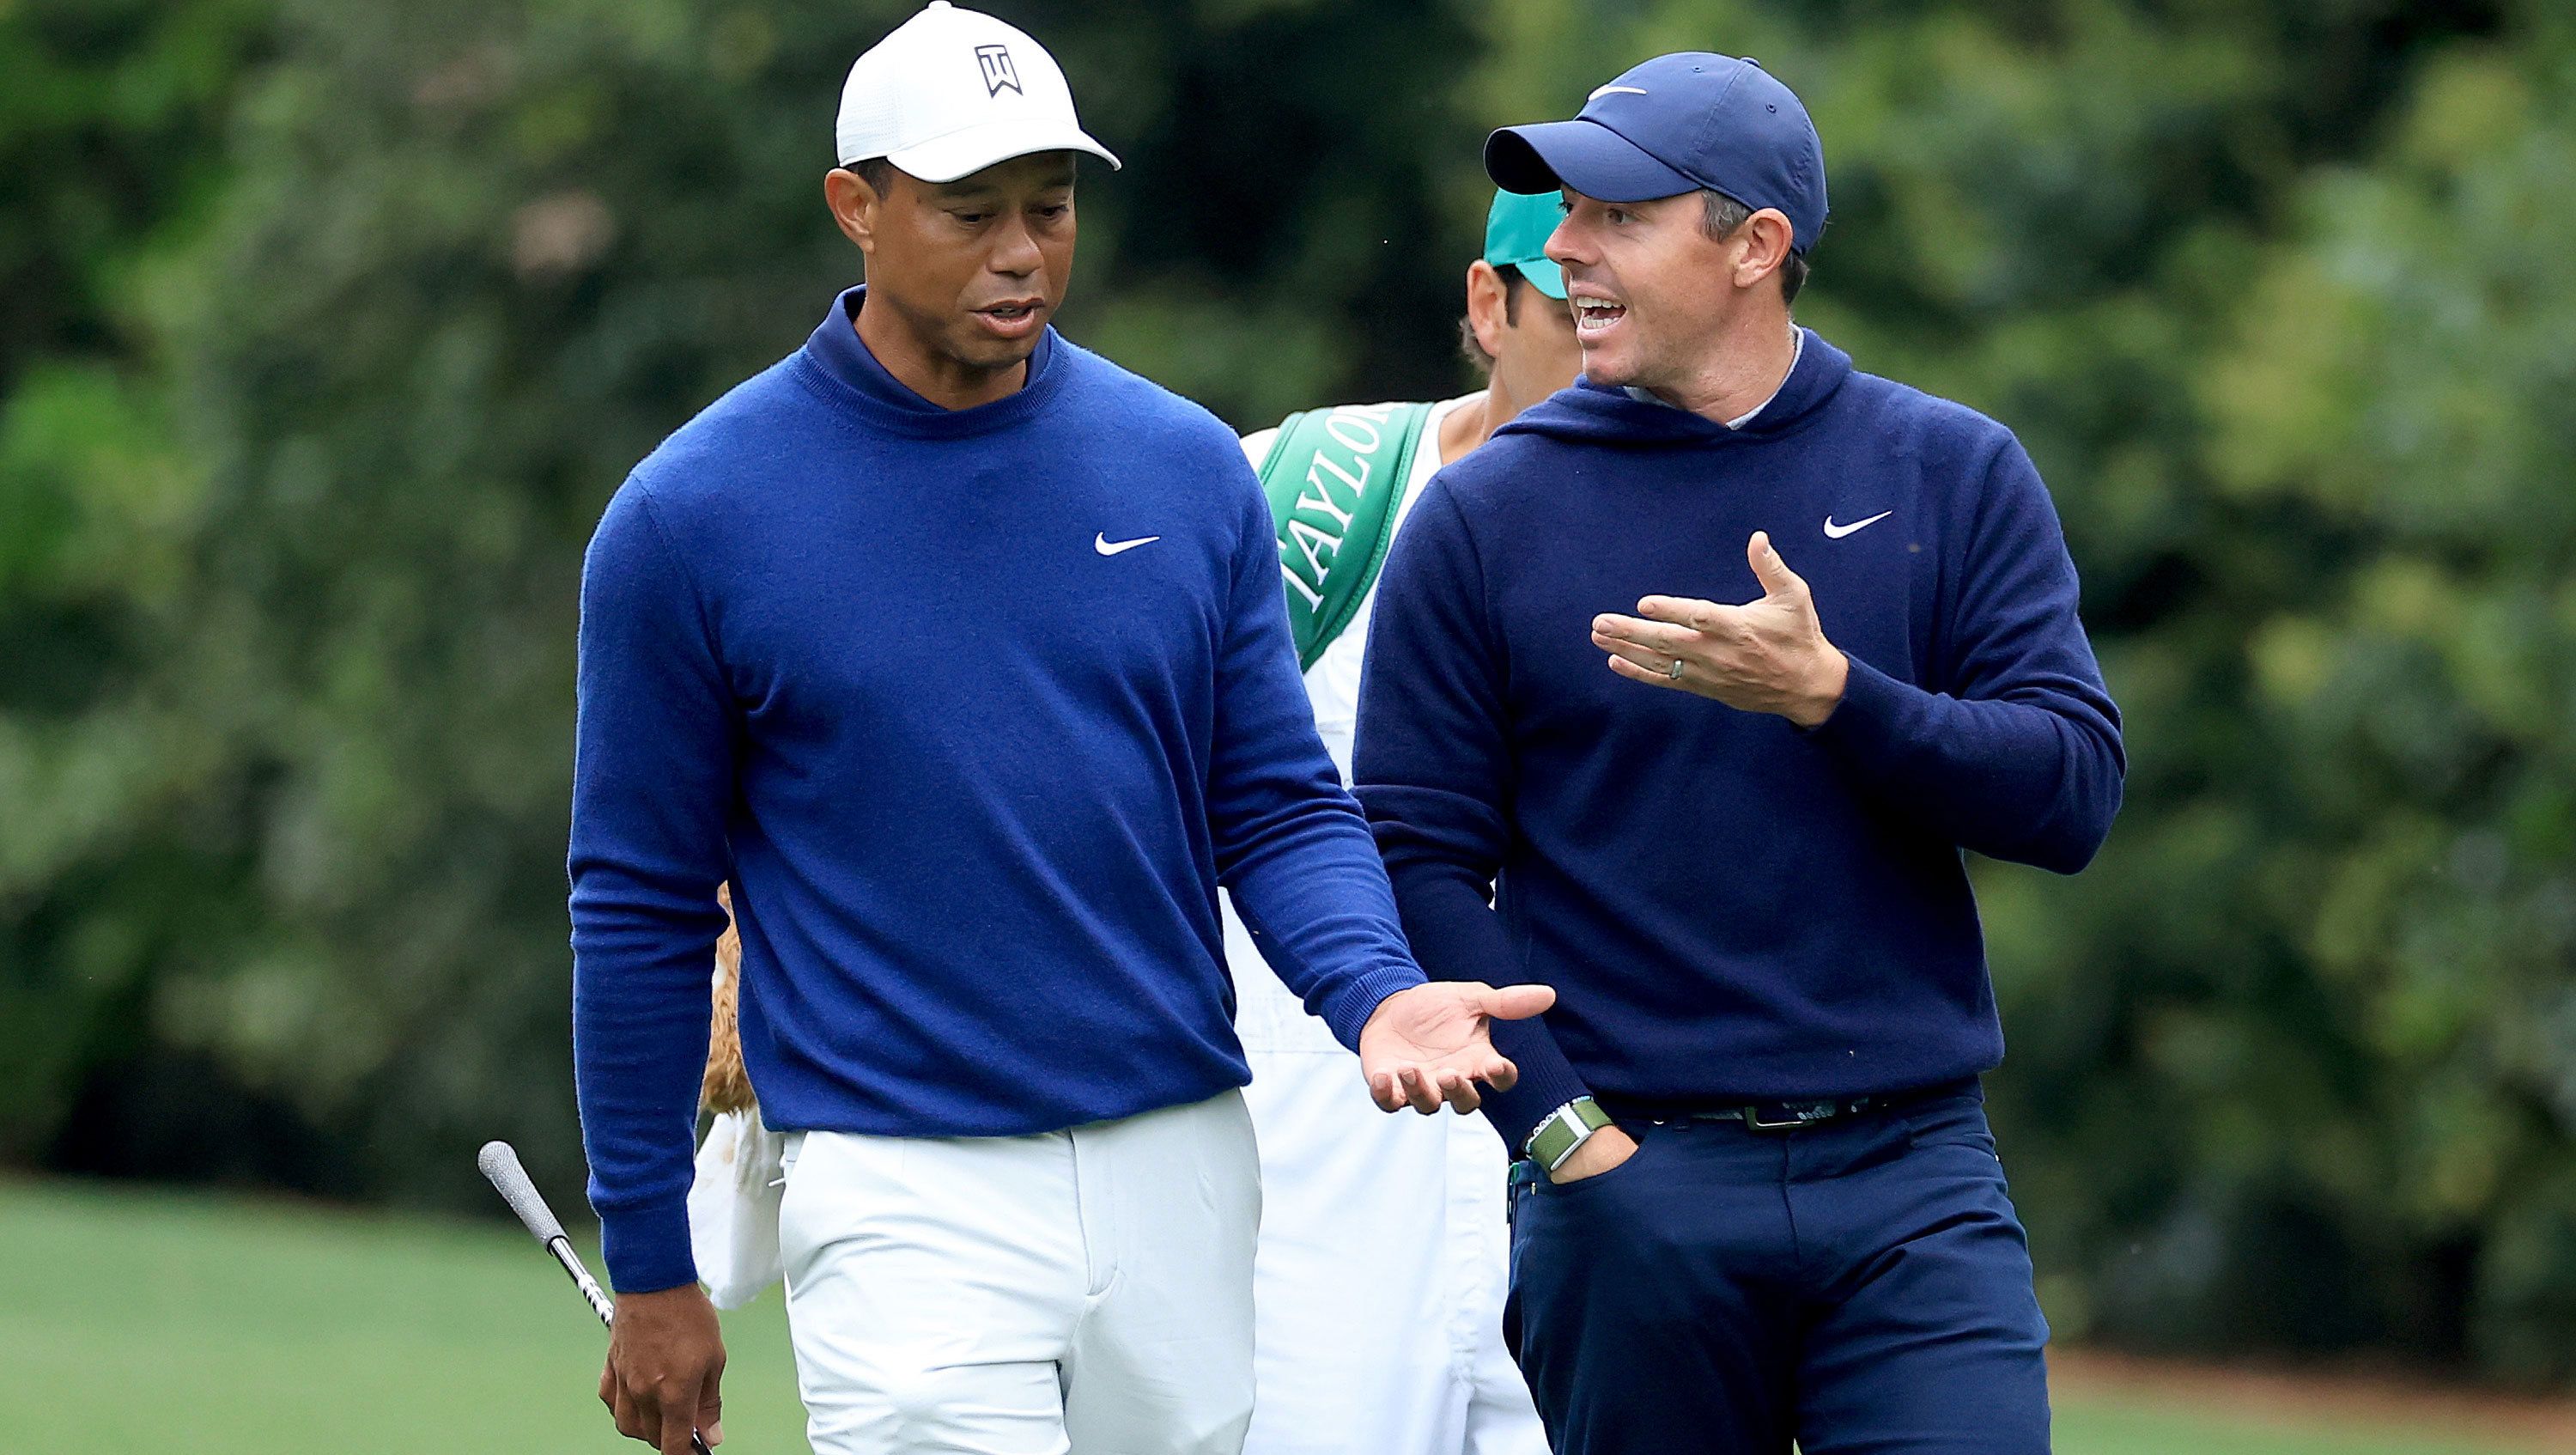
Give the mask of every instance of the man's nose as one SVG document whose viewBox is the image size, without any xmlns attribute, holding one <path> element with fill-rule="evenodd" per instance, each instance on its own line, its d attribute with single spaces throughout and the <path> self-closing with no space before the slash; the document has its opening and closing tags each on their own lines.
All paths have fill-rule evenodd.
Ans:
<svg viewBox="0 0 2576 1455">
<path fill-rule="evenodd" d="M 1042 267 L 1043 257 L 1024 215 L 1014 214 L 1004 227 L 988 257 L 988 265 L 992 271 L 1016 277 L 1027 276 Z"/>
<path fill-rule="evenodd" d="M 1589 254 L 1580 247 L 1579 230 L 1575 216 L 1569 212 L 1552 233 L 1543 247 L 1543 255 L 1561 267 L 1577 265 L 1591 261 Z"/>
</svg>

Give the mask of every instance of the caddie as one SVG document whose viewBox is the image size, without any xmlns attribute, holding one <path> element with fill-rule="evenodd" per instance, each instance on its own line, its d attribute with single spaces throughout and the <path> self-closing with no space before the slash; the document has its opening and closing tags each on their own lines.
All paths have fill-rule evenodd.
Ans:
<svg viewBox="0 0 2576 1455">
<path fill-rule="evenodd" d="M 2093 858 L 2119 806 L 2125 763 L 2117 714 L 2078 616 L 2078 584 L 2048 491 L 2009 429 L 1969 409 L 1868 374 L 1790 313 L 1827 215 L 1823 148 L 1798 96 L 1751 61 L 1690 52 L 1654 58 L 1595 90 L 1575 120 L 1507 128 L 1488 139 L 1486 169 L 1508 191 L 1561 193 L 1566 215 L 1545 250 L 1565 270 L 1585 375 L 1430 482 L 1386 564 L 1363 677 L 1355 769 L 1416 953 L 1435 976 L 1526 975 L 1560 992 L 1549 1015 L 1495 1036 L 1522 1073 L 1487 1116 L 1519 1155 L 1507 1332 L 1558 1454 L 2041 1455 L 2049 1446 L 2043 1319 L 1978 1084 L 2003 1051 L 1963 850 L 2073 873 Z"/>
<path fill-rule="evenodd" d="M 1287 626 L 1270 512 L 1233 434 L 1216 418 L 1054 333 L 1074 251 L 1076 155 L 1116 161 L 1080 127 L 1063 73 L 1033 38 L 995 19 L 935 0 L 852 66 L 823 193 L 835 222 L 865 256 L 866 285 L 836 297 L 802 348 L 718 400 L 641 463 L 608 505 L 584 563 L 571 856 L 575 1071 L 605 1259 L 620 1298 L 599 1391 L 623 1432 L 679 1455 L 695 1427 L 719 1439 L 721 1337 L 693 1265 L 685 1200 L 724 883 L 741 935 L 740 1039 L 751 1083 L 789 1158 L 777 1229 L 810 1444 L 825 1455 L 925 1451 L 1233 1455 L 1252 1409 L 1251 1276 L 1260 1193 L 1218 910 L 1220 885 L 1264 936 L 1270 961 L 1357 1058 L 1380 1109 L 1475 1107 L 1479 1082 L 1509 1084 L 1485 1019 L 1543 1010 L 1549 991 L 1426 983 L 1406 950 L 1383 869 L 1312 723 Z"/>
<path fill-rule="evenodd" d="M 1377 1114 L 1347 1052 L 1260 961 L 1240 918 L 1227 914 L 1228 954 L 1239 992 L 1236 1026 L 1254 1076 L 1245 1093 L 1258 1138 L 1265 1200 L 1254 1282 L 1257 1397 L 1246 1455 L 1546 1455 L 1544 1434 L 1499 1332 L 1507 1255 L 1504 1203 L 1506 1161 L 1477 1117 L 1389 1118 Z M 1306 412 L 1243 440 L 1271 502 L 1288 611 L 1314 719 L 1328 751 L 1347 774 L 1370 605 L 1389 545 L 1432 472 L 1480 447 L 1496 428 L 1574 379 L 1580 363 L 1560 270 L 1541 251 L 1559 216 L 1555 198 L 1497 193 L 1488 211 L 1482 256 L 1467 266 L 1460 347 L 1488 379 L 1485 389 L 1436 403 L 1349 405 Z"/>
</svg>

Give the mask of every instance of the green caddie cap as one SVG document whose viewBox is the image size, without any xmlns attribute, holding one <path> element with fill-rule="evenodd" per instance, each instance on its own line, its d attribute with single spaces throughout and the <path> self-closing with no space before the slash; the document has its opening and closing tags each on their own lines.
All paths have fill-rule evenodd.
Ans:
<svg viewBox="0 0 2576 1455">
<path fill-rule="evenodd" d="M 1495 267 L 1513 266 L 1538 290 L 1552 299 L 1564 300 L 1568 294 L 1561 267 L 1544 256 L 1544 245 L 1562 219 L 1559 192 L 1520 194 L 1497 190 L 1489 211 L 1483 255 L 1484 261 Z"/>
</svg>

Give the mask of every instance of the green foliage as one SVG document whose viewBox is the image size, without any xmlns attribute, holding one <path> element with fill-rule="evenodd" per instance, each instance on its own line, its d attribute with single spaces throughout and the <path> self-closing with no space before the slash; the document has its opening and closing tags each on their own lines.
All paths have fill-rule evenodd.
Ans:
<svg viewBox="0 0 2576 1455">
<path fill-rule="evenodd" d="M 2255 279 L 2234 343 L 2204 379 L 2216 487 L 2262 515 L 2306 520 L 2340 547 L 2301 563 L 2296 578 L 2246 583 L 2247 716 L 2280 753 L 2272 854 L 2301 871 L 2277 886 L 2278 929 L 2335 1014 L 2331 1030 L 2359 1083 L 2342 1134 L 2368 1157 L 2293 1170 L 2287 1138 L 2269 1150 L 2315 1202 L 2353 1204 L 2359 1229 L 2384 1248 L 2460 1239 L 2474 1246 L 2471 1343 L 2499 1368 L 2565 1374 L 2576 1271 L 2562 1256 L 2576 1226 L 2576 1181 L 2565 1130 L 2576 1121 L 2576 887 L 2568 872 L 2576 842 L 2576 739 L 2567 710 L 2576 697 L 2576 508 L 2563 484 L 2576 470 L 2576 437 L 2566 407 L 2576 370 L 2576 72 L 2496 49 L 2461 50 L 2422 70 L 2377 167 L 2321 176 L 2302 188 L 2294 236 Z"/>
<path fill-rule="evenodd" d="M 40 1153 L 96 1075 L 135 1049 L 154 980 L 195 924 L 240 916 L 245 908 L 209 899 L 185 862 L 205 824 L 189 811 L 192 786 L 209 762 L 195 724 L 169 701 L 149 664 L 185 609 L 204 481 L 174 444 L 168 399 L 117 296 L 136 271 L 180 249 L 226 176 L 221 137 L 239 76 L 257 51 L 265 11 L 247 0 L 210 0 L 190 6 L 24 0 L 0 11 L 0 351 L 0 664 L 0 956 L 0 1024 L 15 1032 L 0 1071 L 0 1155 Z"/>
<path fill-rule="evenodd" d="M 2576 1375 L 2576 842 L 2576 505 L 2562 485 L 2576 470 L 2576 32 L 2548 5 L 1640 0 L 1598 5 L 1145 0 L 1113 5 L 999 5 L 1054 46 L 1125 172 L 1088 171 L 1070 333 L 1254 426 L 1329 398 L 1425 396 L 1457 384 L 1450 323 L 1486 193 L 1474 152 L 1488 125 L 1570 113 L 1604 77 L 1656 50 L 1709 47 L 1756 55 L 1803 91 L 1827 139 L 1835 213 L 1799 311 L 1873 369 L 1976 404 L 2019 430 L 2056 491 L 2134 755 L 2128 810 L 2100 864 L 2078 881 L 1979 866 L 2013 1059 L 1993 1092 L 2060 1331 L 2201 1348 L 2383 1346 L 2535 1380 Z M 485 1135 L 513 1135 L 550 1185 L 573 1185 L 561 872 L 580 545 L 622 471 L 699 405 L 797 343 L 856 263 L 818 205 L 841 69 L 909 4 L 715 0 L 0 2 L 0 239 L 0 708 L 1 1155 L 59 1166 L 256 1178 L 339 1192 L 480 1205 L 467 1154 Z"/>
</svg>

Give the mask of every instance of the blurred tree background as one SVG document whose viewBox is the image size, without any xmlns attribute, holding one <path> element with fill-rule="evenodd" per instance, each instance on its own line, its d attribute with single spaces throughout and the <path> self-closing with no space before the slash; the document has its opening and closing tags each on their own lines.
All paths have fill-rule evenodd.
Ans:
<svg viewBox="0 0 2576 1455">
<path fill-rule="evenodd" d="M 1571 114 L 1591 86 L 1653 52 L 1700 47 L 1754 55 L 1803 92 L 1825 134 L 1835 211 L 1799 312 L 1872 369 L 1972 403 L 2017 428 L 2055 488 L 2134 757 L 2127 812 L 2099 864 L 2078 880 L 1979 866 L 2013 1059 L 1991 1089 L 2060 1334 L 2150 1348 L 2375 1353 L 2526 1382 L 2576 1381 L 2576 236 L 2576 17 L 2547 0 L 1590 0 L 988 0 L 1055 48 L 1123 173 L 1088 172 L 1070 334 L 1254 427 L 1326 400 L 1437 395 L 1461 386 L 1451 325 L 1486 194 L 1475 151 L 1490 125 Z M 818 205 L 840 73 L 910 5 L 847 0 L 0 0 L 0 1037 L 0 1161 L 31 1169 L 270 1185 L 335 1196 L 482 1208 L 471 1148 L 508 1135 L 548 1185 L 574 1186 L 563 883 L 576 573 L 590 525 L 627 467 L 701 404 L 798 343 L 857 263 Z"/>
</svg>

